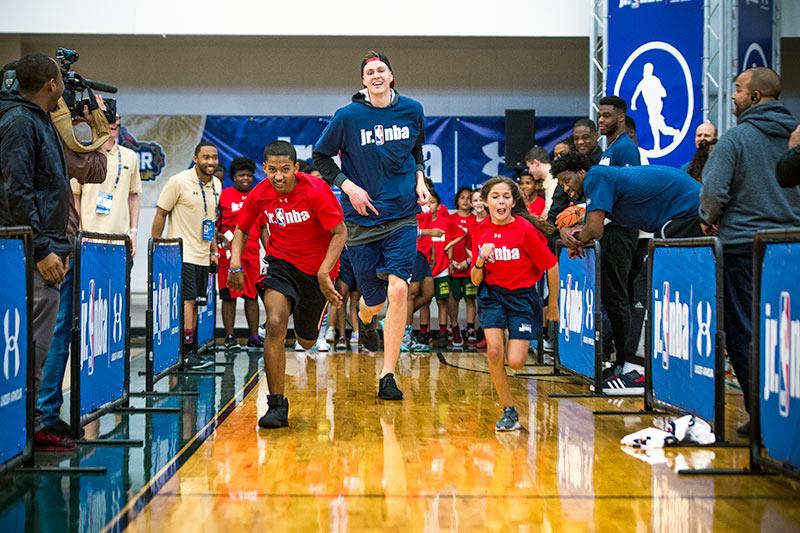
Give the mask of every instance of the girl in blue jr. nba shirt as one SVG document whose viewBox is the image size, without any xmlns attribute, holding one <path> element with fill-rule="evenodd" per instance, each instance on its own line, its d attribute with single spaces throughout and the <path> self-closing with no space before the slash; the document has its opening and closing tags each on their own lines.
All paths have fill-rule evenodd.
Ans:
<svg viewBox="0 0 800 533">
<path fill-rule="evenodd" d="M 528 213 L 518 185 L 508 178 L 495 177 L 488 180 L 481 189 L 481 195 L 489 211 L 489 217 L 477 226 L 472 237 L 472 255 L 476 258 L 471 273 L 471 282 L 478 287 L 477 299 L 479 319 L 485 334 L 490 375 L 503 407 L 503 415 L 496 424 L 496 431 L 512 431 L 520 429 L 519 417 L 510 392 L 504 362 L 506 355 L 510 367 L 516 370 L 523 368 L 527 357 L 530 340 L 537 338 L 542 325 L 542 311 L 541 300 L 535 285 L 546 270 L 549 292 L 557 295 L 559 279 L 557 260 L 550 250 L 543 232 L 552 232 L 553 227 Z M 556 322 L 559 317 L 557 304 L 551 303 L 547 308 L 546 320 Z M 504 330 L 508 330 L 508 341 L 506 346 Z"/>
<path fill-rule="evenodd" d="M 408 285 L 413 270 L 416 253 L 417 225 L 416 215 L 430 197 L 423 173 L 424 116 L 421 104 L 399 94 L 393 89 L 394 79 L 388 57 L 370 50 L 361 62 L 361 79 L 364 89 L 354 95 L 351 103 L 336 112 L 313 148 L 314 161 L 326 182 L 340 187 L 349 200 L 342 202 L 348 233 L 347 250 L 362 297 L 359 303 L 359 341 L 368 351 L 379 350 L 379 339 L 376 328 L 377 316 L 389 298 L 384 328 L 384 364 L 380 375 L 378 396 L 385 400 L 400 400 L 403 396 L 396 383 L 393 375 L 400 352 L 400 346 L 405 329 Z M 332 158 L 338 155 L 341 159 L 341 169 Z"/>
</svg>

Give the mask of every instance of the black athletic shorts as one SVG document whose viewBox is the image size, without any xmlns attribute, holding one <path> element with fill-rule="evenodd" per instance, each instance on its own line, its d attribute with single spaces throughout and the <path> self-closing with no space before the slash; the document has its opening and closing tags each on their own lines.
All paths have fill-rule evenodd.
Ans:
<svg viewBox="0 0 800 533">
<path fill-rule="evenodd" d="M 295 335 L 303 339 L 312 340 L 317 338 L 324 313 L 326 309 L 327 301 L 319 287 L 316 276 L 304 273 L 288 262 L 271 256 L 267 260 L 266 274 L 257 285 L 257 289 L 262 298 L 267 287 L 286 296 L 290 300 L 293 317 Z"/>
<path fill-rule="evenodd" d="M 202 266 L 184 262 L 182 265 L 182 297 L 183 301 L 195 301 L 200 305 L 205 305 L 207 297 L 209 273 L 209 266 Z"/>
</svg>

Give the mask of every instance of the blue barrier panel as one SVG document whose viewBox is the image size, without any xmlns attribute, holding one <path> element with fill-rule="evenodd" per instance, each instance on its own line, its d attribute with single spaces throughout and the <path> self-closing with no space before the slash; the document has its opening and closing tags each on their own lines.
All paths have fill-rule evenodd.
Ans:
<svg viewBox="0 0 800 533">
<path fill-rule="evenodd" d="M 129 256 L 130 242 L 127 236 L 107 235 L 81 232 L 78 236 L 77 244 L 76 275 L 77 284 L 74 298 L 77 338 L 73 338 L 72 361 L 73 392 L 72 401 L 72 426 L 75 431 L 78 427 L 127 401 L 129 385 Z"/>
<path fill-rule="evenodd" d="M 148 306 L 146 317 L 147 364 L 146 373 L 146 390 L 152 391 L 154 383 L 181 364 L 183 303 L 181 298 L 182 262 L 182 239 L 151 239 L 148 248 L 148 277 L 149 281 Z"/>
<path fill-rule="evenodd" d="M 751 373 L 751 431 L 759 437 L 756 444 L 764 447 L 757 451 L 756 461 L 795 476 L 800 476 L 800 308 L 797 304 L 800 300 L 800 231 L 792 234 L 781 232 L 759 232 L 756 241 L 756 254 L 754 284 L 755 290 L 753 356 L 754 367 Z"/>
<path fill-rule="evenodd" d="M 599 269 L 600 245 L 596 242 L 593 247 L 589 247 L 584 250 L 584 258 L 568 258 L 568 249 L 559 245 L 558 249 L 559 269 L 559 323 L 556 354 L 556 367 L 565 369 L 594 382 L 597 390 L 597 384 L 602 385 L 600 371 L 602 353 L 601 332 L 601 323 L 599 309 Z"/>
<path fill-rule="evenodd" d="M 0 294 L 0 327 L 2 331 L 0 346 L 0 420 L 3 429 L 0 433 L 0 473 L 16 466 L 31 456 L 32 428 L 32 385 L 33 357 L 30 330 L 30 302 L 27 296 L 31 287 L 30 252 L 30 229 L 9 229 L 0 231 L 0 264 L 3 268 L 4 287 Z"/>
<path fill-rule="evenodd" d="M 650 242 L 649 261 L 649 303 L 647 329 L 647 379 L 646 393 L 648 406 L 657 405 L 699 416 L 714 426 L 718 440 L 724 440 L 724 373 L 721 350 L 721 258 L 721 246 L 716 238 L 655 240 Z"/>
<path fill-rule="evenodd" d="M 197 330 L 197 343 L 199 350 L 205 349 L 214 343 L 216 319 L 216 274 L 209 274 L 208 286 L 205 306 L 198 306 L 197 311 L 198 315 Z"/>
</svg>

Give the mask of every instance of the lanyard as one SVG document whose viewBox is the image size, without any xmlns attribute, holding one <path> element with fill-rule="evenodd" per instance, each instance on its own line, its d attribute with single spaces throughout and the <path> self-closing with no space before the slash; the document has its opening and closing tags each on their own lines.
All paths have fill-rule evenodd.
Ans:
<svg viewBox="0 0 800 533">
<path fill-rule="evenodd" d="M 122 162 L 121 151 L 119 147 L 120 146 L 116 146 L 117 152 L 117 173 L 115 182 L 114 187 L 114 191 L 116 191 L 120 180 L 122 168 Z"/>
<path fill-rule="evenodd" d="M 202 182 L 198 176 L 198 182 L 200 189 L 202 197 L 204 208 L 204 213 L 207 219 L 209 218 L 206 198 L 204 190 L 204 186 Z M 213 176 L 210 181 L 212 184 L 212 189 L 214 196 L 215 201 L 215 205 L 218 205 L 218 199 L 217 195 L 216 190 L 213 186 Z"/>
</svg>

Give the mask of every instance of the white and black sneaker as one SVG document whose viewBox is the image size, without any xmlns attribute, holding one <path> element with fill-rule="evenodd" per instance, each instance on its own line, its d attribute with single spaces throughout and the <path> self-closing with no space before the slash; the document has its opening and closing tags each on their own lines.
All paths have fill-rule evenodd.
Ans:
<svg viewBox="0 0 800 533">
<path fill-rule="evenodd" d="M 603 388 L 603 393 L 609 395 L 644 395 L 645 376 L 636 370 L 633 370 L 628 373 L 610 376 L 604 381 Z"/>
</svg>

